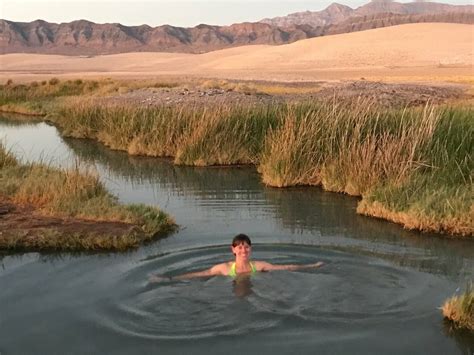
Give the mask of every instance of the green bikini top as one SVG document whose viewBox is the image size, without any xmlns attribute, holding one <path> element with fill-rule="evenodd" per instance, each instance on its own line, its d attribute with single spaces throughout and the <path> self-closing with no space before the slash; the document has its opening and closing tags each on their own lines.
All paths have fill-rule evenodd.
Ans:
<svg viewBox="0 0 474 355">
<path fill-rule="evenodd" d="M 235 261 L 232 265 L 230 270 L 228 276 L 235 277 L 237 276 L 236 268 L 236 264 Z M 255 266 L 252 262 L 250 262 L 251 274 L 254 274 L 257 270 Z"/>
</svg>

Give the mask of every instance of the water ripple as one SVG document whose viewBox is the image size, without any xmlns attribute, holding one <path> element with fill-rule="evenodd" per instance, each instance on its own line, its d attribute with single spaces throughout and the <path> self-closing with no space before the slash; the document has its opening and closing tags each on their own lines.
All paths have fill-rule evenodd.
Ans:
<svg viewBox="0 0 474 355">
<path fill-rule="evenodd" d="M 267 245 L 255 248 L 254 259 L 261 259 L 276 263 L 309 263 L 318 260 L 326 261 L 326 265 L 322 269 L 292 272 L 284 271 L 258 274 L 234 280 L 224 277 L 155 283 L 149 282 L 147 278 L 154 274 L 176 275 L 186 272 L 203 269 L 229 258 L 228 247 L 211 247 L 179 251 L 146 259 L 130 268 L 118 281 L 116 288 L 124 290 L 113 301 L 101 306 L 94 316 L 101 325 L 121 334 L 151 339 L 192 339 L 241 334 L 281 327 L 309 327 L 313 331 L 328 324 L 342 326 L 349 323 L 367 326 L 392 320 L 401 322 L 427 316 L 433 311 L 432 305 L 426 302 L 426 296 L 440 291 L 443 282 L 438 278 L 408 269 L 401 268 L 388 262 L 371 257 L 304 246 Z"/>
</svg>

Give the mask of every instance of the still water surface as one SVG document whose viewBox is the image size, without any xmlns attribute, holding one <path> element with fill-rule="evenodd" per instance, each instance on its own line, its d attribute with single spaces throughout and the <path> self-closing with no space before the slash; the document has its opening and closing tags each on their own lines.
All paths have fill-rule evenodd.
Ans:
<svg viewBox="0 0 474 355">
<path fill-rule="evenodd" d="M 134 353 L 185 354 L 231 354 L 243 352 L 265 354 L 472 354 L 474 350 L 473 334 L 451 333 L 443 323 L 438 306 L 474 277 L 474 243 L 407 231 L 396 225 L 355 214 L 357 199 L 312 188 L 273 189 L 263 186 L 254 168 L 202 168 L 178 167 L 163 159 L 130 157 L 123 153 L 109 150 L 93 141 L 62 139 L 55 128 L 44 124 L 18 124 L 4 117 L 0 121 L 0 136 L 20 159 L 42 160 L 56 166 L 66 166 L 78 159 L 94 164 L 106 186 L 124 202 L 136 202 L 158 205 L 174 216 L 181 229 L 175 234 L 127 253 L 37 254 L 0 254 L 0 354 L 130 354 Z M 322 260 L 327 264 L 318 270 L 261 274 L 235 282 L 225 277 L 154 284 L 147 281 L 153 273 L 173 275 L 204 268 L 231 259 L 228 243 L 236 233 L 250 234 L 254 244 L 253 258 L 276 263 L 310 263 Z"/>
</svg>

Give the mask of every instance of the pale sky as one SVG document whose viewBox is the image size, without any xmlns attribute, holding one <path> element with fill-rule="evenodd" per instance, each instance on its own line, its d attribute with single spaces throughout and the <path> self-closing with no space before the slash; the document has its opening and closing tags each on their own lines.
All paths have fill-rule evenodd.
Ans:
<svg viewBox="0 0 474 355">
<path fill-rule="evenodd" d="M 99 0 L 95 1 L 87 0 L 83 1 L 73 0 L 0 0 L 0 18 L 13 21 L 28 22 L 38 19 L 58 23 L 84 19 L 98 23 L 120 23 L 124 25 L 137 25 L 146 24 L 153 26 L 167 24 L 184 27 L 192 27 L 202 23 L 217 25 L 226 25 L 248 21 L 253 22 L 269 17 L 284 16 L 288 14 L 307 10 L 314 11 L 322 10 L 335 0 L 259 0 L 255 1 L 245 0 L 139 0 Z M 369 0 L 342 0 L 337 2 L 355 8 L 369 2 Z M 450 0 L 449 4 L 472 4 L 473 0 Z"/>
</svg>

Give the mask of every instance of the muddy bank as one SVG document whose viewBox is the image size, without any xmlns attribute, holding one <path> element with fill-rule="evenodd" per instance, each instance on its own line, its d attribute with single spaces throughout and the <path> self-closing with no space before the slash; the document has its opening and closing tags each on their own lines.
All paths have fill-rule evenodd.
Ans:
<svg viewBox="0 0 474 355">
<path fill-rule="evenodd" d="M 0 197 L 0 249 L 9 250 L 121 250 L 136 247 L 145 239 L 138 225 L 120 222 L 94 221 L 76 218 L 67 218 L 42 215 L 33 205 L 21 205 L 15 204 L 5 197 Z"/>
</svg>

